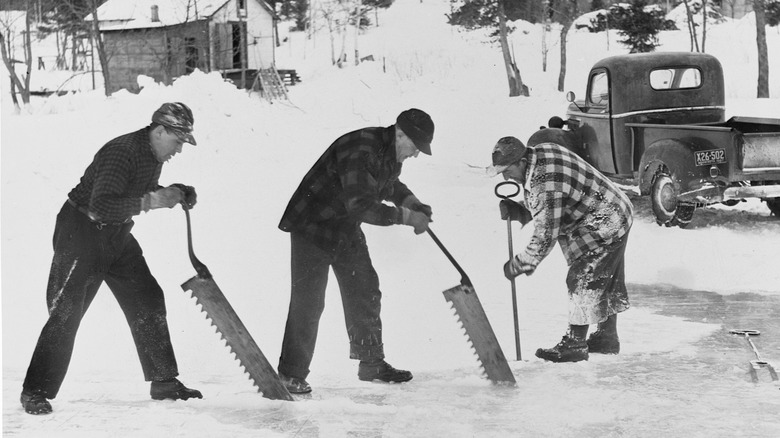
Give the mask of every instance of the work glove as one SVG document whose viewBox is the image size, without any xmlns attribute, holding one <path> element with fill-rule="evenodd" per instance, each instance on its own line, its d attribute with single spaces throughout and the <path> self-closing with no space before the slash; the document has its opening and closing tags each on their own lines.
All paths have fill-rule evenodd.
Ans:
<svg viewBox="0 0 780 438">
<path fill-rule="evenodd" d="M 175 183 L 169 187 L 175 187 L 179 189 L 183 192 L 184 198 L 181 202 L 189 209 L 193 208 L 197 202 L 197 194 L 194 187 L 185 185 L 180 183 Z"/>
<path fill-rule="evenodd" d="M 518 202 L 508 199 L 504 199 L 499 202 L 501 218 L 505 220 L 508 218 L 512 221 L 518 221 L 523 226 L 532 220 L 532 214 L 525 206 L 523 202 Z"/>
<path fill-rule="evenodd" d="M 428 229 L 428 225 L 431 221 L 430 217 L 423 212 L 410 210 L 409 208 L 404 207 L 400 207 L 401 213 L 401 221 L 404 225 L 408 225 L 414 227 L 415 234 L 420 234 L 424 232 Z"/>
<path fill-rule="evenodd" d="M 166 208 L 172 208 L 183 200 L 184 196 L 183 192 L 179 188 L 173 187 L 168 187 L 164 188 L 161 188 L 155 191 L 145 194 L 142 200 L 142 207 L 145 212 L 151 209 Z"/>
<path fill-rule="evenodd" d="M 504 264 L 504 274 L 507 279 L 511 280 L 522 274 L 530 275 L 536 270 L 536 261 L 529 257 L 524 253 L 520 253 Z"/>
<path fill-rule="evenodd" d="M 414 195 L 409 195 L 402 202 L 401 206 L 409 209 L 413 211 L 421 212 L 430 218 L 432 217 L 432 210 L 430 206 L 419 201 L 419 199 Z"/>
</svg>

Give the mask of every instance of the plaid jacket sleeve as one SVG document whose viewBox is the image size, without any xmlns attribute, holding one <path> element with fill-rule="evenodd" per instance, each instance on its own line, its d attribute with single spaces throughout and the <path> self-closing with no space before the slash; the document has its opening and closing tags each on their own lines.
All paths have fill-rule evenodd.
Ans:
<svg viewBox="0 0 780 438">
<path fill-rule="evenodd" d="M 383 171 L 381 156 L 370 152 L 368 147 L 361 147 L 349 151 L 338 157 L 339 174 L 343 190 L 342 195 L 347 214 L 356 221 L 374 225 L 385 226 L 399 223 L 400 209 L 381 203 L 384 197 L 383 177 L 379 174 Z"/>
<path fill-rule="evenodd" d="M 398 179 L 393 186 L 393 191 L 391 195 L 386 199 L 392 202 L 397 206 L 401 206 L 402 202 L 409 196 L 413 195 L 413 192 L 403 183 Z"/>
<path fill-rule="evenodd" d="M 628 233 L 632 223 L 632 207 L 630 201 L 620 188 L 578 156 L 562 147 L 554 144 L 543 144 L 535 147 L 526 182 L 526 201 L 534 216 L 534 233 L 525 253 L 538 264 L 551 252 L 557 241 L 560 245 L 565 257 L 570 263 L 587 253 L 610 243 Z"/>
<path fill-rule="evenodd" d="M 555 189 L 556 184 L 554 175 L 534 174 L 538 177 L 546 177 L 550 179 L 531 185 L 530 190 L 526 191 L 525 197 L 531 210 L 534 214 L 534 233 L 526 248 L 526 252 L 537 266 L 551 252 L 561 231 L 561 224 L 564 202 L 562 193 Z"/>
<path fill-rule="evenodd" d="M 161 188 L 158 182 L 162 167 L 152 153 L 147 139 L 146 130 L 141 130 L 134 133 L 116 138 L 99 150 L 82 180 L 83 190 L 75 190 L 83 193 L 88 198 L 76 201 L 88 205 L 88 209 L 94 220 L 122 222 L 141 212 L 141 197 L 146 193 Z"/>
</svg>

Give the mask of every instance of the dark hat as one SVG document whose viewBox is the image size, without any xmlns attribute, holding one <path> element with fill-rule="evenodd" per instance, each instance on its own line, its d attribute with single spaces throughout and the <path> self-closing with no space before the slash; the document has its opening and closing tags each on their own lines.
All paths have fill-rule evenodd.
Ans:
<svg viewBox="0 0 780 438">
<path fill-rule="evenodd" d="M 396 126 L 402 130 L 413 142 L 420 151 L 428 155 L 432 155 L 430 145 L 432 141 L 434 132 L 434 123 L 428 114 L 421 110 L 413 108 L 402 112 L 398 116 L 396 122 Z"/>
<path fill-rule="evenodd" d="M 163 104 L 160 108 L 155 111 L 152 116 L 152 121 L 165 127 L 171 130 L 183 141 L 193 145 L 197 144 L 192 133 L 194 121 L 193 114 L 189 107 L 180 102 L 169 102 Z"/>
<path fill-rule="evenodd" d="M 526 146 L 519 139 L 510 136 L 500 138 L 493 149 L 492 156 L 492 166 L 487 168 L 489 174 L 494 175 L 500 174 L 510 166 L 517 163 L 525 154 L 527 150 Z"/>
</svg>

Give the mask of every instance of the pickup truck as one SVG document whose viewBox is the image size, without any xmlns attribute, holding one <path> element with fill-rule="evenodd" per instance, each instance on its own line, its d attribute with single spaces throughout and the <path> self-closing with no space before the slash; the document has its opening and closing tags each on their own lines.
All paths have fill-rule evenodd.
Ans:
<svg viewBox="0 0 780 438">
<path fill-rule="evenodd" d="M 780 118 L 732 117 L 725 121 L 725 97 L 723 71 L 718 59 L 708 54 L 680 52 L 655 52 L 613 56 L 598 61 L 590 70 L 584 99 L 578 100 L 573 92 L 566 93 L 569 104 L 565 119 L 555 116 L 528 140 L 529 146 L 552 141 L 567 147 L 608 177 L 638 185 L 641 196 L 649 196 L 656 220 L 659 225 L 686 227 L 690 222 L 696 208 L 718 203 L 733 205 L 747 198 L 761 198 L 774 216 L 780 216 Z"/>
</svg>

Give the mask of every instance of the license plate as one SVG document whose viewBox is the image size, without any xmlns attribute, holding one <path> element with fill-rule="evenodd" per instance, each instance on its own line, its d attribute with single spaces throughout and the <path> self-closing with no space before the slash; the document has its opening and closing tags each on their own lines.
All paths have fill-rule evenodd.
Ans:
<svg viewBox="0 0 780 438">
<path fill-rule="evenodd" d="M 724 163 L 726 162 L 725 149 L 721 148 L 721 149 L 706 150 L 702 151 L 698 151 L 694 152 L 695 156 L 695 162 L 696 166 L 704 166 Z"/>
</svg>

